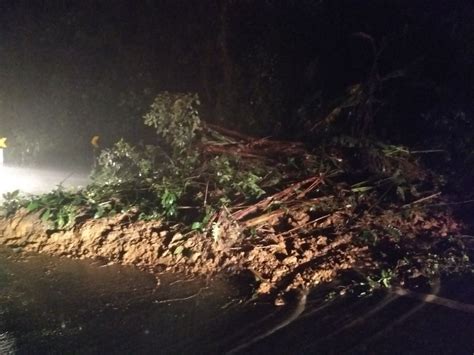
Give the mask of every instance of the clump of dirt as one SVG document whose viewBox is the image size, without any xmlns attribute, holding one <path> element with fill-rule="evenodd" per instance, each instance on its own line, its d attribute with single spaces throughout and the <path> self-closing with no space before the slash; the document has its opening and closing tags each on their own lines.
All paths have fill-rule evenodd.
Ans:
<svg viewBox="0 0 474 355">
<path fill-rule="evenodd" d="M 242 242 L 215 241 L 207 236 L 196 232 L 181 234 L 176 226 L 168 226 L 159 221 L 145 222 L 136 220 L 136 216 L 129 213 L 114 217 L 87 221 L 83 224 L 67 231 L 53 231 L 35 215 L 21 210 L 14 217 L 0 221 L 0 243 L 12 248 L 18 248 L 26 252 L 46 253 L 52 255 L 76 258 L 98 259 L 106 263 L 133 265 L 145 270 L 155 272 L 165 271 L 182 272 L 192 275 L 209 276 L 224 272 L 233 274 L 252 273 L 259 282 L 258 293 L 265 294 L 281 289 L 289 290 L 296 287 L 309 287 L 319 283 L 332 280 L 340 270 L 351 268 L 366 255 L 366 248 L 350 246 L 351 239 L 349 235 L 330 240 L 322 236 L 299 238 L 296 234 L 289 238 L 274 235 L 257 240 L 251 238 Z"/>
</svg>

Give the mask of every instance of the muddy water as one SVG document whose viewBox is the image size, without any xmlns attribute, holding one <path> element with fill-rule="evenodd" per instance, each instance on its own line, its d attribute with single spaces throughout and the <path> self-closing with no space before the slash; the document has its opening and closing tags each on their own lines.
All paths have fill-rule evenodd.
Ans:
<svg viewBox="0 0 474 355">
<path fill-rule="evenodd" d="M 0 354 L 217 354 L 230 353 L 255 354 L 262 353 L 285 354 L 316 353 L 395 354 L 399 353 L 428 354 L 472 354 L 474 350 L 474 314 L 389 294 L 363 299 L 344 297 L 323 304 L 319 290 L 309 294 L 303 309 L 298 309 L 302 304 L 295 299 L 285 307 L 277 308 L 269 303 L 241 303 L 243 289 L 231 280 L 216 279 L 209 282 L 199 280 L 183 281 L 179 276 L 163 275 L 159 280 L 160 286 L 156 287 L 157 281 L 154 277 L 127 267 L 103 266 L 89 262 L 38 256 L 25 257 L 0 248 Z M 474 298 L 474 280 L 453 280 L 445 283 L 440 295 L 463 302 L 472 302 Z"/>
</svg>

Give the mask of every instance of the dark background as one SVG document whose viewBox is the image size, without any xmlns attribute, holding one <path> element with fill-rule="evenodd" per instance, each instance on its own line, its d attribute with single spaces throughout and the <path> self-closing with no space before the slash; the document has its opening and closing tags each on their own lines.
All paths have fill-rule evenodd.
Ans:
<svg viewBox="0 0 474 355">
<path fill-rule="evenodd" d="M 149 139 L 141 120 L 156 94 L 162 91 L 199 93 L 202 119 L 253 134 L 303 140 L 311 146 L 317 144 L 321 135 L 306 128 L 325 117 L 353 84 L 367 83 L 374 74 L 374 62 L 379 77 L 398 71 L 404 73 L 377 90 L 377 106 L 368 135 L 394 143 L 427 148 L 439 148 L 462 151 L 464 164 L 474 145 L 472 140 L 474 85 L 474 6 L 472 1 L 295 0 L 291 1 L 247 0 L 76 1 L 54 1 L 2 0 L 0 4 L 0 136 L 8 136 L 10 144 L 10 159 L 18 163 L 39 162 L 53 157 L 77 161 L 89 155 L 91 135 L 99 134 L 104 147 L 123 137 L 134 142 Z"/>
</svg>

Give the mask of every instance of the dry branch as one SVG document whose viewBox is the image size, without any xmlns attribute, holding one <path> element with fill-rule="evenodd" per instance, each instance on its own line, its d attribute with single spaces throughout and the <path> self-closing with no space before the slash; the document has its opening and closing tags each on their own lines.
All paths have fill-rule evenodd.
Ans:
<svg viewBox="0 0 474 355">
<path fill-rule="evenodd" d="M 320 175 L 314 176 L 297 183 L 295 183 L 285 189 L 266 198 L 253 205 L 242 210 L 236 212 L 232 214 L 233 219 L 237 221 L 241 220 L 247 216 L 256 212 L 260 210 L 264 210 L 269 207 L 272 203 L 277 202 L 283 202 L 288 200 L 293 197 L 297 196 L 299 194 L 299 190 L 306 185 L 310 184 L 310 187 L 315 188 L 322 183 L 322 179 Z M 304 191 L 309 193 L 309 187 Z"/>
</svg>

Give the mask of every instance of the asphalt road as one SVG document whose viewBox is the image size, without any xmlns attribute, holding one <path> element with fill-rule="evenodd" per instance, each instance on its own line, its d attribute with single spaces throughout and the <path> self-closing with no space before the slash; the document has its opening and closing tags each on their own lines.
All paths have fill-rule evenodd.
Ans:
<svg viewBox="0 0 474 355">
<path fill-rule="evenodd" d="M 242 303 L 239 288 L 228 279 L 202 280 L 184 280 L 178 275 L 159 275 L 160 286 L 156 288 L 157 282 L 153 276 L 130 267 L 110 266 L 105 267 L 90 261 L 55 258 L 39 255 L 24 256 L 0 247 L 0 354 L 271 354 L 472 354 L 474 350 L 474 313 L 388 293 L 368 298 L 342 297 L 328 303 L 323 302 L 317 290 L 308 296 L 304 311 L 294 320 L 292 304 L 277 308 L 271 302 Z M 470 305 L 474 297 L 473 278 L 443 281 L 437 296 Z"/>
</svg>

